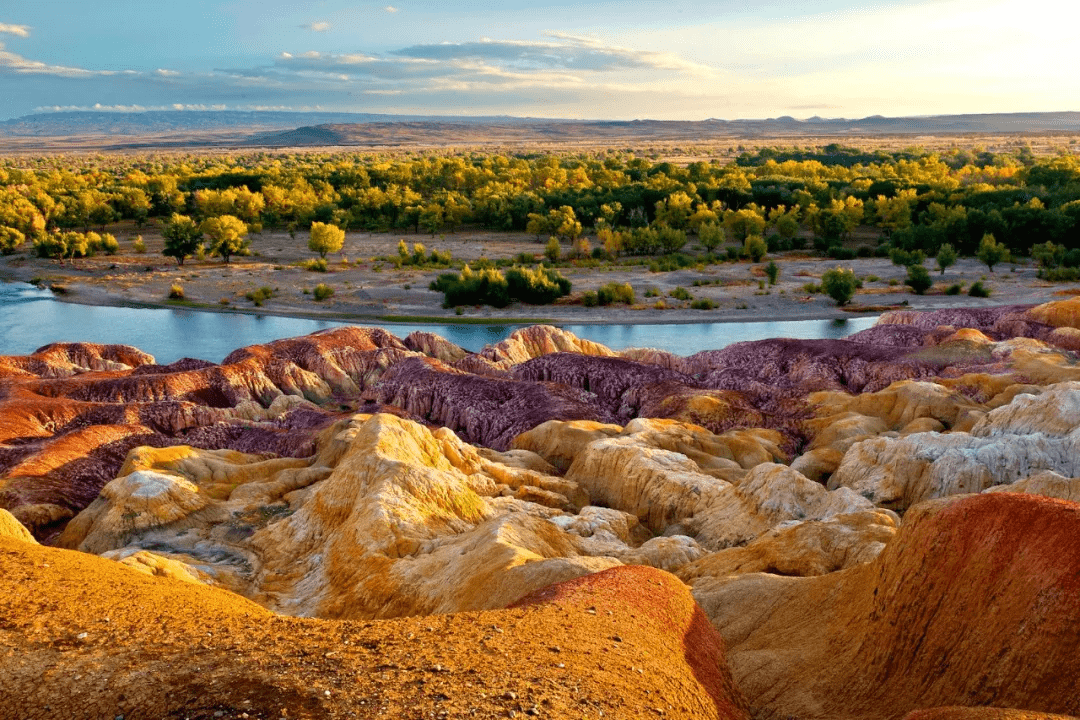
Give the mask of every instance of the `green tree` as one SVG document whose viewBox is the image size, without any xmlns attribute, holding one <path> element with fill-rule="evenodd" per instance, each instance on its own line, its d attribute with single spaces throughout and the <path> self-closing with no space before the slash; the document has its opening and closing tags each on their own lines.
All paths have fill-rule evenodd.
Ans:
<svg viewBox="0 0 1080 720">
<path fill-rule="evenodd" d="M 907 269 L 907 276 L 905 282 L 912 290 L 915 294 L 922 295 L 933 285 L 928 270 L 922 265 L 910 265 Z"/>
<path fill-rule="evenodd" d="M 726 241 L 726 233 L 724 227 L 714 222 L 701 225 L 699 229 L 698 236 L 700 242 L 709 254 L 713 252 Z"/>
<path fill-rule="evenodd" d="M 991 273 L 995 264 L 1008 261 L 1010 254 L 1008 248 L 1003 244 L 998 242 L 992 233 L 987 233 L 981 239 L 976 256 L 980 261 L 987 265 Z"/>
<path fill-rule="evenodd" d="M 162 236 L 164 240 L 164 247 L 162 254 L 168 257 L 174 257 L 177 261 L 178 265 L 182 266 L 186 257 L 195 255 L 198 251 L 201 244 L 203 233 L 193 219 L 187 216 L 173 213 L 169 220 L 162 228 Z"/>
<path fill-rule="evenodd" d="M 312 222 L 308 246 L 311 251 L 316 252 L 324 259 L 328 253 L 335 253 L 340 251 L 344 245 L 345 234 L 343 230 L 334 225 L 320 222 Z"/>
<path fill-rule="evenodd" d="M 736 211 L 730 210 L 725 213 L 723 221 L 727 230 L 737 242 L 741 242 L 751 235 L 759 235 L 764 232 L 767 224 L 766 220 L 757 210 L 756 206 L 750 206 Z"/>
<path fill-rule="evenodd" d="M 854 295 L 857 288 L 858 282 L 853 270 L 838 267 L 823 273 L 821 285 L 823 290 L 840 306 L 847 304 Z"/>
<path fill-rule="evenodd" d="M 246 238 L 247 226 L 243 221 L 233 215 L 223 215 L 216 217 L 209 218 L 203 222 L 200 229 L 211 241 L 209 249 L 213 254 L 221 256 L 227 265 L 232 255 L 245 255 L 250 241 Z"/>
<path fill-rule="evenodd" d="M 951 243 L 944 243 L 939 248 L 936 257 L 936 262 L 941 274 L 944 275 L 946 269 L 956 263 L 958 255 Z"/>
</svg>

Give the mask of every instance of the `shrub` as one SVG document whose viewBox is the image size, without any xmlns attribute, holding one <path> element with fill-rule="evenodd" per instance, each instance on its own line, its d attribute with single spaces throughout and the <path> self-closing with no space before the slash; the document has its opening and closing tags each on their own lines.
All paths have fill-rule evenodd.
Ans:
<svg viewBox="0 0 1080 720">
<path fill-rule="evenodd" d="M 1053 269 L 1042 270 L 1038 273 L 1040 278 L 1050 282 L 1072 282 L 1080 280 L 1080 268 L 1074 267 L 1058 267 Z"/>
<path fill-rule="evenodd" d="M 739 258 L 739 249 L 733 246 L 728 246 L 725 251 L 726 260 L 733 262 L 737 261 Z"/>
<path fill-rule="evenodd" d="M 570 293 L 571 283 L 556 270 L 547 268 L 541 265 L 534 269 L 518 267 L 510 268 L 505 274 L 510 299 L 536 305 L 549 304 Z"/>
<path fill-rule="evenodd" d="M 557 238 L 553 236 L 549 238 L 549 239 L 544 251 L 544 255 L 550 262 L 554 263 L 559 260 L 561 253 L 561 247 Z"/>
<path fill-rule="evenodd" d="M 584 307 L 594 307 L 599 304 L 598 299 L 598 294 L 594 291 L 588 291 L 584 293 L 582 300 Z"/>
<path fill-rule="evenodd" d="M 754 262 L 760 262 L 768 251 L 767 243 L 758 235 L 751 235 L 746 238 L 743 249 L 745 256 L 749 257 Z"/>
<path fill-rule="evenodd" d="M 135 240 L 132 247 L 135 253 L 140 254 L 144 254 L 147 252 L 147 248 L 143 239 L 140 234 Z"/>
<path fill-rule="evenodd" d="M 684 301 L 692 300 L 692 295 L 683 287 L 679 286 L 669 292 L 668 295 L 673 298 Z"/>
<path fill-rule="evenodd" d="M 261 307 L 265 301 L 273 297 L 275 293 L 273 289 L 268 286 L 262 286 L 256 290 L 246 293 L 245 297 L 257 307 Z"/>
<path fill-rule="evenodd" d="M 1044 269 L 1054 269 L 1064 261 L 1065 251 L 1064 246 L 1056 245 L 1051 242 L 1038 243 L 1031 247 L 1031 255 L 1039 264 Z"/>
<path fill-rule="evenodd" d="M 167 294 L 168 299 L 177 300 L 185 300 L 185 295 L 183 287 L 178 283 L 174 283 L 170 288 L 168 295 Z"/>
<path fill-rule="evenodd" d="M 803 291 L 809 294 L 817 294 L 823 292 L 822 285 L 820 284 L 816 284 L 812 282 L 808 282 L 801 287 Z"/>
<path fill-rule="evenodd" d="M 976 281 L 968 290 L 968 295 L 972 297 L 987 298 L 991 296 L 991 290 L 980 281 Z"/>
<path fill-rule="evenodd" d="M 335 292 L 333 288 L 324 283 L 318 283 L 315 287 L 312 294 L 315 301 L 320 302 L 325 300 L 333 296 Z"/>
<path fill-rule="evenodd" d="M 855 249 L 843 247 L 838 245 L 833 245 L 828 248 L 826 252 L 827 257 L 834 259 L 847 261 L 855 259 L 857 256 L 857 252 Z"/>
<path fill-rule="evenodd" d="M 962 291 L 962 284 L 956 283 L 951 285 L 945 290 L 945 294 L 952 296 L 959 295 Z"/>
<path fill-rule="evenodd" d="M 910 265 L 908 268 L 907 277 L 904 283 L 910 286 L 913 292 L 918 295 L 923 295 L 933 284 L 928 271 L 923 265 Z"/>
<path fill-rule="evenodd" d="M 647 298 L 660 297 L 660 292 L 654 288 L 650 288 L 645 291 L 644 296 Z"/>
<path fill-rule="evenodd" d="M 504 307 L 515 300 L 532 304 L 547 304 L 571 292 L 571 283 L 556 270 L 547 268 L 542 265 L 534 269 L 515 267 L 505 273 L 492 267 L 486 267 L 474 270 L 467 264 L 460 273 L 443 273 L 429 286 L 432 290 L 444 292 L 444 307 L 485 304 L 495 307 Z"/>
<path fill-rule="evenodd" d="M 893 264 L 902 267 L 907 267 L 913 265 L 922 265 L 925 260 L 925 253 L 921 250 L 908 251 L 900 248 L 894 248 L 889 251 L 889 256 Z"/>
<path fill-rule="evenodd" d="M 836 302 L 839 307 L 848 303 L 854 295 L 857 287 L 857 280 L 852 270 L 838 267 L 823 273 L 821 285 L 824 292 L 830 296 Z"/>
<path fill-rule="evenodd" d="M 704 298 L 700 299 L 697 299 L 692 302 L 690 306 L 692 309 L 703 310 L 709 310 L 718 307 L 718 303 L 708 298 Z"/>
<path fill-rule="evenodd" d="M 623 303 L 631 305 L 635 302 L 635 295 L 632 286 L 628 283 L 620 283 L 610 282 L 601 287 L 597 292 L 599 305 L 607 305 L 615 303 Z"/>
<path fill-rule="evenodd" d="M 328 269 L 328 264 L 324 258 L 319 258 L 317 259 L 309 260 L 302 265 L 307 271 L 326 273 Z"/>
<path fill-rule="evenodd" d="M 780 268 L 774 261 L 770 261 L 765 267 L 764 269 L 770 285 L 776 285 L 780 272 Z"/>
</svg>

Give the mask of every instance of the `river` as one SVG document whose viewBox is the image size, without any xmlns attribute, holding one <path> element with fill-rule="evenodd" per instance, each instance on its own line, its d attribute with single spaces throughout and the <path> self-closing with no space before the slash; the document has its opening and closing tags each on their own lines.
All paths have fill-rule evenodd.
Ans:
<svg viewBox="0 0 1080 720">
<path fill-rule="evenodd" d="M 50 291 L 19 283 L 0 283 L 0 355 L 27 354 L 50 342 L 73 341 L 129 344 L 153 355 L 162 365 L 189 356 L 218 363 L 234 349 L 348 324 L 338 321 L 202 311 L 176 308 L 154 309 L 80 305 L 57 301 Z M 576 335 L 620 350 L 629 347 L 653 347 L 684 356 L 736 342 L 781 337 L 810 339 L 841 338 L 873 325 L 877 317 L 859 317 L 845 320 L 820 320 L 666 324 L 560 325 Z M 436 333 L 467 350 L 476 351 L 509 335 L 518 325 L 423 324 L 358 321 L 362 325 L 383 327 L 401 338 L 417 330 Z"/>
</svg>

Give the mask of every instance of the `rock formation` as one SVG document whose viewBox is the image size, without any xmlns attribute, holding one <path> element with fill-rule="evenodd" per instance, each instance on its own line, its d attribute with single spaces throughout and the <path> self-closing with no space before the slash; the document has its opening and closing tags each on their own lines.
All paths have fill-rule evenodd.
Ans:
<svg viewBox="0 0 1080 720">
<path fill-rule="evenodd" d="M 0 562 L 15 580 L 0 588 L 0 636 L 20 651 L 0 663 L 0 688 L 48 718 L 30 674 L 44 664 L 64 669 L 41 686 L 58 691 L 61 676 L 93 677 L 86 703 L 128 704 L 135 714 L 280 714 L 282 697 L 291 715 L 392 717 L 413 702 L 435 716 L 504 716 L 509 712 L 571 717 L 601 709 L 616 717 L 666 716 L 799 718 L 1010 717 L 1080 711 L 1067 686 L 1076 676 L 1076 535 L 1080 463 L 1080 300 L 1039 306 L 887 313 L 876 326 L 844 340 L 765 340 L 682 357 L 645 348 L 616 352 L 546 325 L 523 329 L 475 354 L 425 332 L 399 339 L 381 329 L 341 328 L 236 350 L 219 365 L 189 358 L 164 367 L 129 346 L 50 345 L 29 356 L 0 358 Z M 55 564 L 167 602 L 190 602 L 215 628 L 212 641 L 197 635 L 199 672 L 176 671 L 192 641 L 184 610 L 156 608 L 147 616 L 144 601 L 113 597 L 95 579 L 77 599 L 107 618 L 111 634 L 70 618 L 43 568 Z M 586 688 L 597 703 L 571 707 L 574 691 L 537 693 L 534 709 L 519 688 L 488 696 L 512 649 L 515 658 L 552 657 L 551 686 Z M 146 659 L 179 689 L 171 695 L 135 678 L 136 657 Z M 179 628 L 147 655 L 130 649 L 147 638 L 137 622 Z M 235 663 L 251 708 L 242 711 L 222 687 Z M 283 675 L 259 669 L 271 652 L 296 660 Z M 41 619 L 31 622 L 16 598 L 42 593 Z M 709 623 L 729 643 L 732 683 Z M 438 626 L 449 656 L 422 639 Z M 439 671 L 398 659 L 421 652 Z M 314 667 L 310 654 L 353 658 Z M 111 690 L 118 681 L 136 688 L 122 699 Z M 81 554 L 30 545 L 34 537 Z M 641 647 L 626 669 L 626 642 Z"/>
</svg>

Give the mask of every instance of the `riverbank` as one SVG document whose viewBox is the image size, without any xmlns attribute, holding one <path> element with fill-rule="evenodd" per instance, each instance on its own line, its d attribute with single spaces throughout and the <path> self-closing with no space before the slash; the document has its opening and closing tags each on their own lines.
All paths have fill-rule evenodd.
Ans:
<svg viewBox="0 0 1080 720">
<path fill-rule="evenodd" d="M 522 253 L 538 254 L 541 249 L 532 237 L 514 233 L 466 232 L 434 239 L 412 235 L 349 232 L 342 254 L 331 258 L 326 272 L 311 272 L 302 265 L 313 257 L 302 238 L 269 231 L 255 237 L 252 257 L 236 258 L 227 266 L 219 260 L 189 261 L 182 267 L 160 254 L 162 239 L 149 229 L 141 230 L 148 251 L 141 255 L 132 249 L 135 228 L 116 228 L 121 241 L 120 254 L 63 262 L 33 257 L 26 252 L 0 259 L 0 279 L 52 286 L 62 302 L 120 307 L 174 308 L 356 323 L 372 322 L 470 324 L 671 324 L 844 319 L 897 307 L 932 309 L 1046 302 L 1077 285 L 1042 282 L 1031 264 L 1006 264 L 993 273 L 974 259 L 962 259 L 945 274 L 931 273 L 936 285 L 923 296 L 914 295 L 903 283 L 906 271 L 884 258 L 863 258 L 842 262 L 794 252 L 772 256 L 781 270 L 777 284 L 769 286 L 761 263 L 741 262 L 694 266 L 667 272 L 650 271 L 648 264 L 559 268 L 573 284 L 574 294 L 553 305 L 533 306 L 442 308 L 442 294 L 427 288 L 441 271 L 398 268 L 377 258 L 395 255 L 399 240 L 424 243 L 466 262 L 515 258 Z M 808 292 L 826 270 L 839 265 L 852 268 L 864 283 L 849 307 L 840 308 L 824 294 Z M 610 282 L 632 285 L 636 304 L 584 307 L 579 296 Z M 991 287 L 990 299 L 946 294 L 947 287 L 959 283 L 964 290 L 978 280 Z M 334 290 L 331 298 L 318 302 L 311 291 L 321 282 Z M 709 301 L 716 307 L 706 310 L 692 309 L 690 298 Z M 272 295 L 256 303 L 247 295 L 268 287 Z M 175 285 L 183 291 L 182 301 L 167 298 Z"/>
</svg>

